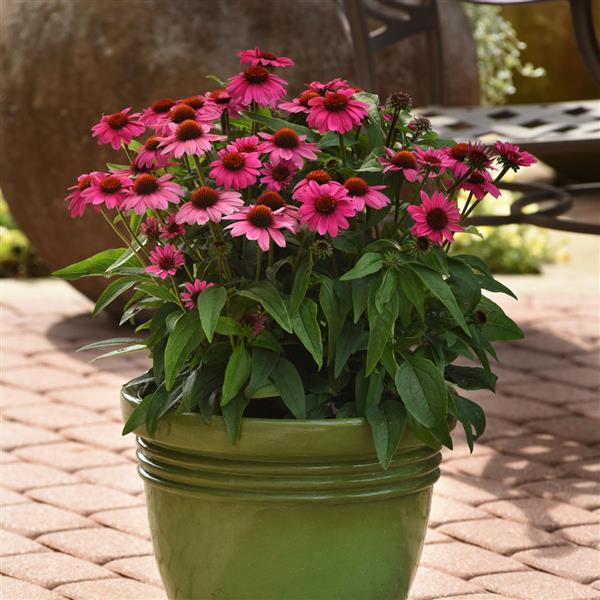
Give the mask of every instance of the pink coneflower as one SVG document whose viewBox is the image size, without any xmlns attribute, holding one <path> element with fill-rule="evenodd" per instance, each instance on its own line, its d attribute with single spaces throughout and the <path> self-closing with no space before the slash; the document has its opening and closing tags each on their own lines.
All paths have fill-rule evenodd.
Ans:
<svg viewBox="0 0 600 600">
<path fill-rule="evenodd" d="M 144 124 L 139 119 L 139 113 L 135 113 L 129 114 L 132 108 L 127 108 L 123 110 L 109 115 L 104 115 L 98 123 L 92 127 L 92 137 L 98 137 L 98 144 L 110 144 L 114 150 L 118 150 L 122 144 L 129 144 L 133 138 L 139 136 L 144 132 L 145 128 Z"/>
<path fill-rule="evenodd" d="M 283 214 L 292 218 L 297 219 L 297 207 L 286 204 L 286 201 L 282 195 L 275 191 L 265 191 L 256 200 L 255 204 L 268 206 L 274 212 L 284 208 Z"/>
<path fill-rule="evenodd" d="M 82 191 L 81 195 L 88 203 L 96 206 L 103 205 L 108 209 L 112 209 L 118 206 L 120 207 L 132 185 L 132 181 L 125 175 L 106 173 L 95 173 L 92 178 L 91 185 Z"/>
<path fill-rule="evenodd" d="M 210 176 L 215 180 L 217 184 L 226 188 L 244 189 L 252 185 L 256 182 L 261 164 L 257 153 L 241 153 L 237 151 L 233 145 L 228 145 L 228 147 L 219 151 L 218 155 L 218 159 L 210 163 Z"/>
<path fill-rule="evenodd" d="M 177 103 L 173 98 L 164 98 L 156 101 L 149 107 L 143 110 L 140 116 L 140 121 L 148 127 L 155 127 L 158 123 L 163 123 L 169 110 Z"/>
<path fill-rule="evenodd" d="M 242 73 L 229 78 L 229 82 L 227 90 L 234 100 L 237 100 L 247 106 L 254 102 L 262 106 L 275 107 L 280 98 L 285 95 L 285 91 L 286 81 L 261 66 L 254 66 L 246 68 Z"/>
<path fill-rule="evenodd" d="M 237 54 L 241 64 L 248 64 L 252 66 L 286 67 L 293 66 L 295 62 L 291 59 L 286 57 L 279 57 L 271 53 L 263 52 L 257 47 L 253 49 L 239 51 Z"/>
<path fill-rule="evenodd" d="M 286 161 L 282 161 L 275 164 L 265 163 L 261 172 L 261 176 L 260 181 L 266 185 L 268 189 L 279 192 L 280 191 L 288 186 L 296 172 L 296 167 L 292 162 Z"/>
<path fill-rule="evenodd" d="M 198 297 L 204 290 L 214 286 L 214 284 L 203 280 L 195 279 L 194 282 L 185 282 L 183 285 L 186 290 L 180 294 L 185 307 L 189 310 L 196 310 Z"/>
<path fill-rule="evenodd" d="M 458 143 L 450 147 L 445 147 L 440 150 L 450 162 L 450 167 L 452 171 L 457 178 L 464 177 L 468 171 L 468 167 L 465 163 L 467 155 L 468 147 L 468 143 Z"/>
<path fill-rule="evenodd" d="M 202 123 L 211 123 L 218 119 L 220 116 L 221 111 L 209 97 L 199 94 L 198 95 L 190 96 L 179 101 L 178 100 L 178 105 L 180 104 L 189 106 L 196 110 L 196 120 Z"/>
<path fill-rule="evenodd" d="M 434 192 L 430 198 L 426 192 L 421 191 L 421 205 L 410 205 L 407 209 L 415 223 L 410 229 L 414 236 L 425 237 L 430 241 L 439 245 L 443 244 L 444 240 L 453 241 L 453 234 L 463 229 L 460 224 L 460 213 L 455 202 L 451 200 L 440 192 Z"/>
<path fill-rule="evenodd" d="M 245 107 L 238 98 L 233 98 L 225 88 L 219 88 L 208 92 L 207 95 L 214 103 L 218 110 L 222 113 L 226 110 L 229 115 L 236 117 L 240 111 Z"/>
<path fill-rule="evenodd" d="M 151 265 L 145 268 L 145 272 L 155 275 L 164 280 L 169 276 L 175 275 L 178 269 L 185 264 L 185 259 L 183 253 L 172 244 L 167 243 L 163 246 L 156 246 L 150 253 L 150 259 Z"/>
<path fill-rule="evenodd" d="M 100 173 L 94 172 L 91 173 L 80 175 L 77 179 L 77 184 L 74 185 L 68 188 L 70 192 L 65 201 L 69 202 L 68 207 L 71 218 L 74 218 L 83 216 L 86 207 L 90 200 L 81 194 L 92 185 L 93 178 Z"/>
<path fill-rule="evenodd" d="M 184 189 L 177 184 L 171 181 L 172 177 L 170 174 L 165 174 L 158 178 L 148 173 L 143 173 L 136 177 L 123 205 L 124 209 L 128 210 L 133 209 L 136 215 L 142 215 L 148 209 L 167 209 L 170 203 L 178 204 L 180 199 L 184 194 Z"/>
<path fill-rule="evenodd" d="M 452 161 L 440 150 L 432 148 L 424 149 L 416 146 L 414 151 L 417 162 L 426 173 L 427 177 L 431 178 L 440 176 L 448 168 L 452 166 Z"/>
<path fill-rule="evenodd" d="M 206 104 L 206 110 L 203 108 L 198 109 L 188 104 L 182 102 L 178 102 L 163 116 L 157 120 L 154 126 L 157 132 L 164 136 L 172 135 L 174 126 L 179 125 L 186 121 L 194 121 L 200 125 L 206 125 L 209 130 L 213 123 L 220 115 L 220 111 L 214 103 Z"/>
<path fill-rule="evenodd" d="M 319 96 L 309 100 L 309 110 L 307 121 L 309 127 L 318 129 L 321 134 L 330 131 L 335 131 L 342 134 L 352 130 L 354 126 L 360 124 L 367 115 L 366 104 L 352 98 L 354 90 L 349 88 L 326 92 L 325 96 Z"/>
<path fill-rule="evenodd" d="M 365 206 L 375 209 L 380 209 L 389 204 L 390 200 L 387 196 L 379 191 L 384 189 L 388 186 L 382 185 L 370 185 L 363 179 L 359 177 L 350 177 L 343 184 L 347 191 L 348 195 L 353 201 L 354 207 L 357 212 L 364 210 Z"/>
<path fill-rule="evenodd" d="M 303 92 L 297 97 L 290 102 L 283 102 L 278 105 L 279 109 L 292 113 L 308 113 L 310 100 L 320 95 L 317 91 L 310 89 Z"/>
<path fill-rule="evenodd" d="M 509 168 L 515 171 L 519 170 L 520 167 L 527 167 L 537 162 L 537 159 L 531 154 L 529 152 L 523 151 L 516 145 L 505 142 L 497 141 L 495 145 L 495 149 L 498 155 L 498 160 L 505 168 Z"/>
<path fill-rule="evenodd" d="M 385 152 L 386 156 L 381 158 L 381 162 L 384 166 L 383 172 L 385 173 L 389 171 L 399 171 L 407 181 L 414 182 L 418 180 L 419 176 L 419 167 L 415 156 L 413 152 L 408 150 L 403 150 L 395 151 L 386 147 Z"/>
<path fill-rule="evenodd" d="M 179 158 L 185 154 L 196 155 L 203 155 L 212 148 L 212 142 L 226 139 L 225 136 L 209 133 L 210 129 L 209 125 L 201 125 L 196 121 L 189 119 L 177 125 L 173 124 L 170 125 L 171 134 L 159 143 L 163 153 L 167 155 L 171 155 Z"/>
<path fill-rule="evenodd" d="M 349 88 L 347 80 L 337 77 L 325 83 L 317 81 L 313 81 L 307 85 L 308 89 L 315 91 L 320 95 L 324 95 L 330 91 L 337 91 L 341 89 L 347 89 Z"/>
<path fill-rule="evenodd" d="M 144 221 L 140 225 L 140 232 L 146 237 L 149 242 L 154 243 L 158 241 L 160 233 L 159 224 L 157 218 L 152 216 L 150 217 L 146 217 Z"/>
<path fill-rule="evenodd" d="M 306 135 L 298 135 L 295 131 L 290 128 L 285 127 L 280 129 L 273 134 L 269 134 L 263 132 L 259 134 L 265 141 L 260 144 L 259 149 L 260 152 L 270 154 L 270 163 L 277 163 L 284 160 L 293 162 L 299 169 L 303 165 L 304 159 L 313 160 L 317 158 L 316 151 L 318 150 L 317 145 L 306 141 Z"/>
<path fill-rule="evenodd" d="M 177 222 L 175 215 L 168 215 L 163 226 L 160 229 L 160 238 L 162 239 L 171 240 L 183 235 L 184 235 L 185 231 L 185 227 L 181 224 Z"/>
<path fill-rule="evenodd" d="M 256 310 L 255 311 L 249 312 L 244 315 L 241 320 L 244 324 L 249 326 L 251 328 L 252 334 L 255 337 L 265 330 L 267 324 L 270 320 L 269 314 Z"/>
<path fill-rule="evenodd" d="M 224 218 L 230 220 L 236 221 L 225 228 L 234 237 L 245 235 L 247 239 L 256 241 L 263 252 L 269 250 L 271 238 L 279 247 L 285 247 L 286 241 L 281 229 L 287 229 L 294 232 L 296 228 L 296 221 L 284 214 L 285 207 L 274 211 L 265 204 L 244 207 L 238 212 Z"/>
<path fill-rule="evenodd" d="M 183 223 L 203 225 L 210 221 L 213 222 L 220 222 L 223 216 L 231 214 L 243 206 L 244 203 L 240 193 L 230 190 L 218 190 L 208 186 L 201 186 L 192 191 L 189 198 L 189 202 L 185 203 L 179 210 L 176 216 L 177 223 Z"/>
<path fill-rule="evenodd" d="M 254 153 L 258 152 L 260 141 L 257 135 L 250 135 L 252 136 L 241 137 L 236 139 L 232 141 L 230 145 L 234 147 L 238 152 L 247 153 L 254 152 Z"/>
<path fill-rule="evenodd" d="M 160 147 L 159 147 L 163 139 L 157 136 L 150 136 L 137 151 L 138 155 L 135 161 L 136 165 L 140 167 L 144 167 L 150 169 L 156 169 L 165 167 L 169 160 Z"/>
<path fill-rule="evenodd" d="M 460 188 L 464 189 L 473 193 L 473 194 L 478 201 L 482 199 L 488 193 L 496 198 L 500 195 L 500 191 L 493 183 L 491 175 L 486 171 L 473 171 L 468 177 L 467 179 L 460 184 Z"/>
<path fill-rule="evenodd" d="M 309 181 L 305 186 L 296 192 L 294 197 L 302 203 L 299 208 L 300 224 L 306 224 L 310 231 L 316 231 L 321 235 L 327 233 L 332 237 L 337 236 L 339 229 L 347 229 L 349 225 L 348 218 L 354 216 L 356 212 L 352 199 L 348 196 L 346 188 L 336 182 L 325 183 L 321 185 L 313 181 Z"/>
<path fill-rule="evenodd" d="M 296 198 L 296 193 L 303 189 L 308 183 L 308 182 L 313 181 L 319 184 L 325 184 L 331 182 L 332 178 L 328 172 L 321 169 L 316 169 L 318 170 L 313 170 L 308 173 L 295 185 L 294 189 L 294 193 L 293 197 Z"/>
</svg>

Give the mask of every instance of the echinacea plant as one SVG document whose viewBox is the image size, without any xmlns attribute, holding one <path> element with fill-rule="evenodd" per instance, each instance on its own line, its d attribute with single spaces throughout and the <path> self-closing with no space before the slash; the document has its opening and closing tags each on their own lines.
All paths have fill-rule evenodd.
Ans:
<svg viewBox="0 0 600 600">
<path fill-rule="evenodd" d="M 128 433 L 143 424 L 152 434 L 160 418 L 169 413 L 198 412 L 208 421 L 221 414 L 233 443 L 240 435 L 243 417 L 322 419 L 365 417 L 371 426 L 377 455 L 386 468 L 407 425 L 425 444 L 451 446 L 450 428 L 455 420 L 462 422 L 470 448 L 486 427 L 482 409 L 458 390 L 494 389 L 496 379 L 490 367 L 494 341 L 521 338 L 522 332 L 482 290 L 513 294 L 493 277 L 484 262 L 469 255 L 448 256 L 455 232 L 469 230 L 464 221 L 486 196 L 498 197 L 498 183 L 507 172 L 533 163 L 536 159 L 512 144 L 499 142 L 493 146 L 440 139 L 424 117 L 412 117 L 410 96 L 394 93 L 382 107 L 377 96 L 363 91 L 338 78 L 327 83 L 313 82 L 295 99 L 283 102 L 287 82 L 274 71 L 294 65 L 291 60 L 255 49 L 238 53 L 244 69 L 221 88 L 180 100 L 162 99 L 140 112 L 122 111 L 104 117 L 92 130 L 99 143 L 122 149 L 127 164 L 109 164 L 106 171 L 81 175 L 68 198 L 71 215 L 80 218 L 88 207 L 102 215 L 122 244 L 56 273 L 68 280 L 91 275 L 113 278 L 96 303 L 95 315 L 125 292 L 129 293 L 121 323 L 132 323 L 143 337 L 114 339 L 92 344 L 86 348 L 118 347 L 105 356 L 148 351 L 153 367 L 128 386 L 140 402 L 123 430 Z M 455 198 L 461 190 L 468 190 L 468 199 L 460 211 Z M 457 359 L 479 360 L 481 367 L 456 365 Z"/>
</svg>

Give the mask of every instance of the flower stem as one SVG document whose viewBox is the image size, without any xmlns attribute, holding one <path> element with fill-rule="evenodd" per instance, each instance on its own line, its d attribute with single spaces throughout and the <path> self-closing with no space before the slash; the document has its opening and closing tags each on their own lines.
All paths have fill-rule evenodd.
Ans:
<svg viewBox="0 0 600 600">
<path fill-rule="evenodd" d="M 260 279 L 261 274 L 262 258 L 262 252 L 261 247 L 257 245 L 256 264 L 255 281 L 259 281 Z"/>
<path fill-rule="evenodd" d="M 122 148 L 125 153 L 130 165 L 133 161 L 133 159 L 131 154 L 125 143 L 122 143 Z"/>
<path fill-rule="evenodd" d="M 344 138 L 343 134 L 339 133 L 338 134 L 340 152 L 340 156 L 342 161 L 345 166 L 346 164 L 346 150 L 344 142 Z"/>
<path fill-rule="evenodd" d="M 138 259 L 143 266 L 145 263 L 135 249 L 129 240 L 119 231 L 110 218 L 106 213 L 105 209 L 101 207 L 100 211 L 102 215 L 111 228 L 117 235 L 130 249 Z"/>
<path fill-rule="evenodd" d="M 120 209 L 120 208 L 116 207 L 116 210 L 132 238 L 134 240 L 135 240 L 139 247 L 146 257 L 149 257 L 149 255 L 145 248 L 142 244 L 133 230 L 130 226 L 129 223 Z"/>
<path fill-rule="evenodd" d="M 396 125 L 398 120 L 399 110 L 395 109 L 386 137 L 385 142 L 385 146 L 391 148 L 394 140 L 395 134 Z"/>
<path fill-rule="evenodd" d="M 204 186 L 206 184 L 205 179 L 202 173 L 199 157 L 197 155 L 193 155 L 194 164 L 195 164 L 196 171 L 198 175 L 200 183 Z"/>
</svg>

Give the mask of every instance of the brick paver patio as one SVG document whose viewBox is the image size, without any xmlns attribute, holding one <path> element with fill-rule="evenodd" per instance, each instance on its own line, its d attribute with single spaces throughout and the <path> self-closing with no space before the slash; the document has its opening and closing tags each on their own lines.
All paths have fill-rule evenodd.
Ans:
<svg viewBox="0 0 600 600">
<path fill-rule="evenodd" d="M 472 456 L 457 434 L 457 450 L 445 455 L 442 478 L 436 486 L 429 533 L 411 599 L 488 600 L 506 598 L 541 600 L 579 600 L 600 598 L 600 430 L 598 423 L 600 404 L 600 341 L 599 298 L 580 298 L 573 289 L 572 296 L 523 297 L 518 305 L 502 300 L 529 335 L 525 342 L 501 346 L 498 394 L 474 393 L 488 412 L 488 430 Z M 1 447 L 1 597 L 5 600 L 68 598 L 76 600 L 146 600 L 165 598 L 151 553 L 142 486 L 134 467 L 133 438 L 121 438 L 117 394 L 122 381 L 140 372 L 145 359 L 137 357 L 89 365 L 88 357 L 73 351 L 82 344 L 114 335 L 114 327 L 107 318 L 90 319 L 90 303 L 61 282 L 11 283 L 4 288 L 1 310 L 2 424 Z"/>
</svg>

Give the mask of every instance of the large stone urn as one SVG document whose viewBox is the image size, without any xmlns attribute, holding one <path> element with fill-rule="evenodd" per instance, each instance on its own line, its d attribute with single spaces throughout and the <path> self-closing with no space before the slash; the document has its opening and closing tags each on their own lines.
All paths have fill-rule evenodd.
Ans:
<svg viewBox="0 0 600 600">
<path fill-rule="evenodd" d="M 184 97 L 215 87 L 205 74 L 227 75 L 239 69 L 235 51 L 256 46 L 296 58 L 298 66 L 286 72 L 293 93 L 307 80 L 325 80 L 338 75 L 353 79 L 353 52 L 342 25 L 336 0 L 128 0 L 5 0 L 0 21 L 2 60 L 0 111 L 3 149 L 0 184 L 18 223 L 51 268 L 61 267 L 119 243 L 107 225 L 94 214 L 72 221 L 64 207 L 65 190 L 83 172 L 102 169 L 106 161 L 116 158 L 110 148 L 98 146 L 90 136 L 90 128 L 103 114 L 131 106 L 138 110 L 161 96 Z M 418 36 L 388 51 L 378 70 L 383 94 L 395 89 L 408 90 L 421 105 L 429 101 L 431 69 L 427 66 L 426 38 Z M 444 21 L 455 41 L 444 54 L 448 65 L 460 65 L 460 79 L 449 93 L 451 104 L 477 103 L 478 89 L 474 49 L 466 20 L 458 3 L 443 3 Z M 107 282 L 97 278 L 75 283 L 79 289 L 93 299 Z"/>
</svg>

